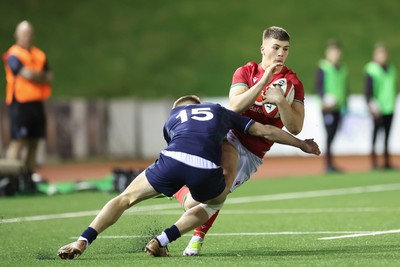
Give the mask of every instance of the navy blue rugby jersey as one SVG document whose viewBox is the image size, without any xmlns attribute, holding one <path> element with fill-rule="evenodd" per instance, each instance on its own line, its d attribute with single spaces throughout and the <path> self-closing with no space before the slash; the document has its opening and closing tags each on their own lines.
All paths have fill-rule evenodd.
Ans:
<svg viewBox="0 0 400 267">
<path fill-rule="evenodd" d="M 254 122 L 253 120 L 225 108 L 218 104 L 208 103 L 203 104 L 179 106 L 171 110 L 170 115 L 164 126 L 164 137 L 169 146 L 164 150 L 182 152 L 189 154 L 198 156 L 208 160 L 220 166 L 222 150 L 221 147 L 224 137 L 231 128 L 246 133 Z"/>
</svg>

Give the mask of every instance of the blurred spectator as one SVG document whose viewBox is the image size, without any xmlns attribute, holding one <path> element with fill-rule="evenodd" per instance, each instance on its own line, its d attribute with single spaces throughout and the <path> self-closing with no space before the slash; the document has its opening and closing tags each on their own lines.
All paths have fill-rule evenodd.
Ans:
<svg viewBox="0 0 400 267">
<path fill-rule="evenodd" d="M 325 52 L 325 58 L 319 61 L 319 67 L 316 76 L 316 88 L 318 93 L 322 100 L 322 109 L 323 119 L 327 135 L 325 160 L 326 164 L 326 172 L 340 172 L 341 170 L 334 165 L 331 147 L 340 122 L 342 118 L 342 113 L 346 107 L 348 92 L 348 70 L 346 66 L 341 63 L 342 55 L 342 48 L 340 43 L 335 40 L 329 40 Z"/>
<path fill-rule="evenodd" d="M 389 62 L 388 57 L 388 51 L 386 47 L 383 43 L 377 43 L 373 51 L 372 60 L 365 67 L 365 72 L 366 76 L 365 83 L 365 95 L 369 112 L 372 116 L 374 125 L 372 139 L 372 148 L 371 153 L 372 167 L 377 169 L 378 165 L 375 146 L 378 130 L 383 128 L 384 132 L 384 168 L 388 169 L 392 168 L 388 147 L 389 135 L 392 123 L 393 116 L 395 108 L 396 94 L 396 78 L 397 74 L 394 65 Z"/>
<path fill-rule="evenodd" d="M 50 84 L 53 78 L 48 66 L 46 56 L 44 52 L 32 44 L 34 29 L 30 22 L 26 21 L 22 21 L 17 26 L 14 35 L 16 43 L 9 48 L 3 56 L 3 60 L 5 64 L 6 79 L 7 83 L 6 88 L 6 104 L 8 105 L 11 136 L 11 141 L 7 149 L 6 154 L 7 160 L 22 160 L 22 151 L 26 147 L 26 158 L 22 161 L 28 173 L 34 172 L 36 165 L 36 156 L 39 139 L 45 137 L 46 123 L 46 119 L 43 101 L 49 97 L 51 93 L 51 89 Z"/>
</svg>

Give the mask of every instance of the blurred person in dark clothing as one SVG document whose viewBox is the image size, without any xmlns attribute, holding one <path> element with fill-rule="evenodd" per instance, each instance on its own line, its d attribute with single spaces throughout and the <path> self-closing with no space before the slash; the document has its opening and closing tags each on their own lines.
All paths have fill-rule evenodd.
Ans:
<svg viewBox="0 0 400 267">
<path fill-rule="evenodd" d="M 33 25 L 27 21 L 22 21 L 17 26 L 14 35 L 16 42 L 3 54 L 3 60 L 5 65 L 6 79 L 6 103 L 8 107 L 9 115 L 11 141 L 7 149 L 6 154 L 7 160 L 22 160 L 22 151 L 25 147 L 27 151 L 26 157 L 23 163 L 28 173 L 34 172 L 36 165 L 36 157 L 38 144 L 40 139 L 45 137 L 46 123 L 46 119 L 43 101 L 50 97 L 51 93 L 51 83 L 53 78 L 52 73 L 49 69 L 46 56 L 44 52 L 32 44 L 34 33 Z"/>
<path fill-rule="evenodd" d="M 384 131 L 384 163 L 383 167 L 386 169 L 390 169 L 393 167 L 390 161 L 390 156 L 388 147 L 389 137 L 391 127 L 395 108 L 396 94 L 396 79 L 397 73 L 394 65 L 389 62 L 388 51 L 384 43 L 377 43 L 374 49 L 371 62 L 367 63 L 364 70 L 366 75 L 365 82 L 365 95 L 369 112 L 373 120 L 374 127 L 373 128 L 371 158 L 373 169 L 378 168 L 377 157 L 375 147 L 378 131 L 382 128 Z"/>
<path fill-rule="evenodd" d="M 322 100 L 322 111 L 323 119 L 327 135 L 326 142 L 326 152 L 325 156 L 326 172 L 342 172 L 339 168 L 334 165 L 332 151 L 332 144 L 342 118 L 342 113 L 346 108 L 348 92 L 348 70 L 346 66 L 342 64 L 342 48 L 340 43 L 335 40 L 329 40 L 325 52 L 325 58 L 320 60 L 316 76 L 316 87 L 318 94 Z"/>
</svg>

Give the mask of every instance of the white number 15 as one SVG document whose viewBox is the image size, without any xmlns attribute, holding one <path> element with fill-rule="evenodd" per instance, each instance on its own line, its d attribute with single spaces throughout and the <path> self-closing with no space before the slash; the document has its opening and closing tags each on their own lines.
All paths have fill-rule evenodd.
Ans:
<svg viewBox="0 0 400 267">
<path fill-rule="evenodd" d="M 208 107 L 205 108 L 197 108 L 191 109 L 191 117 L 189 118 L 199 121 L 206 121 L 211 120 L 214 116 L 209 110 L 211 109 Z M 189 119 L 188 118 L 187 110 L 183 110 L 179 112 L 179 114 L 175 117 L 181 119 L 181 123 L 185 122 Z"/>
</svg>

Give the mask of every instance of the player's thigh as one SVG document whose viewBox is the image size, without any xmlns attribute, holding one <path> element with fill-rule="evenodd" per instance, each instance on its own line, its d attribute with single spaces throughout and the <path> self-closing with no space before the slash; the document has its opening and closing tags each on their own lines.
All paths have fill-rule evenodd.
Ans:
<svg viewBox="0 0 400 267">
<path fill-rule="evenodd" d="M 199 204 L 201 203 L 193 199 L 192 194 L 191 196 L 190 191 L 186 196 L 183 204 L 183 208 L 186 210 L 198 205 Z"/>
<path fill-rule="evenodd" d="M 224 142 L 222 145 L 222 152 L 221 165 L 223 169 L 227 188 L 230 188 L 237 174 L 238 162 L 238 154 L 236 149 L 233 145 L 228 142 Z"/>
<path fill-rule="evenodd" d="M 217 197 L 224 191 L 226 187 L 226 183 L 222 168 L 209 169 L 205 169 L 190 167 L 183 168 L 181 169 L 185 174 L 185 183 L 189 189 L 193 198 L 199 202 L 205 203 L 204 202 Z"/>
<path fill-rule="evenodd" d="M 225 202 L 228 192 L 229 194 L 229 189 L 227 186 L 224 191 L 219 195 L 216 197 L 205 202 L 204 203 L 212 205 L 223 204 Z"/>
<path fill-rule="evenodd" d="M 232 192 L 238 187 L 245 182 L 250 178 L 252 174 L 256 172 L 258 168 L 262 163 L 262 159 L 257 156 L 248 150 L 242 145 L 239 143 L 237 143 L 237 146 L 235 146 L 238 152 L 237 167 L 236 176 L 230 189 L 231 193 Z"/>
<path fill-rule="evenodd" d="M 152 186 L 148 181 L 148 180 L 145 174 L 145 171 L 143 171 L 135 178 L 121 194 L 129 198 L 131 204 L 134 204 L 146 199 L 153 197 L 160 194 L 152 187 Z"/>
</svg>

